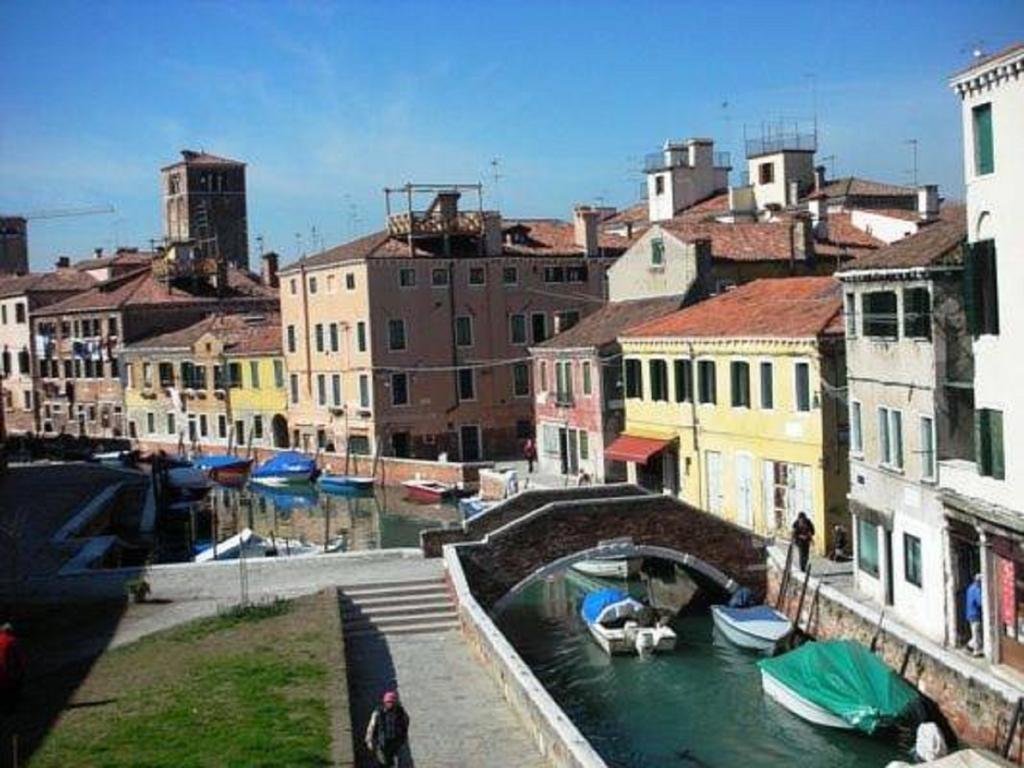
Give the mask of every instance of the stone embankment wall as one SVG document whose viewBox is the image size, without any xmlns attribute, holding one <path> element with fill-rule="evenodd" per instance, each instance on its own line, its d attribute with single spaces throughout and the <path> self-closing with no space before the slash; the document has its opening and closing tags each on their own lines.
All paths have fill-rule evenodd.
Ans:
<svg viewBox="0 0 1024 768">
<path fill-rule="evenodd" d="M 554 489 L 533 489 L 524 491 L 498 504 L 479 515 L 456 526 L 429 530 L 421 532 L 421 546 L 426 557 L 440 557 L 445 544 L 478 541 L 488 534 L 550 503 L 569 500 L 602 499 L 619 498 L 629 496 L 645 496 L 649 493 L 635 485 L 623 483 L 576 488 Z"/>
<path fill-rule="evenodd" d="M 329 674 L 328 702 L 331 720 L 332 764 L 335 768 L 354 768 L 355 764 L 354 738 L 349 693 L 347 660 L 339 591 L 333 588 L 322 591 L 320 598 L 328 617 L 328 630 L 329 644 L 326 650 Z"/>
<path fill-rule="evenodd" d="M 390 457 L 379 457 L 375 464 L 373 455 L 352 455 L 347 468 L 349 474 L 365 476 L 374 475 L 378 485 L 397 485 L 409 479 L 427 479 L 474 488 L 479 481 L 479 469 L 493 467 L 493 462 L 476 462 L 472 463 L 448 462 Z M 323 452 L 318 455 L 320 468 L 326 472 L 338 473 L 346 472 L 346 459 L 344 454 Z M 169 453 L 176 453 L 177 447 L 168 443 L 137 441 L 132 444 L 144 453 L 163 450 Z M 252 452 L 255 463 L 262 463 L 283 450 L 253 447 Z M 202 452 L 217 456 L 227 452 L 220 446 L 203 446 Z M 237 455 L 248 455 L 246 449 L 238 449 Z"/>
<path fill-rule="evenodd" d="M 520 718 L 547 763 L 558 768 L 607 768 L 605 762 L 561 709 L 472 595 L 462 570 L 457 545 L 444 547 L 447 581 L 457 605 L 463 636 L 488 672 L 495 680 L 508 703 Z"/>
<path fill-rule="evenodd" d="M 812 577 L 808 583 L 799 626 L 816 639 L 852 639 L 870 647 L 877 633 L 876 653 L 894 670 L 900 671 L 905 663 L 904 678 L 937 705 L 958 739 L 969 745 L 1002 752 L 1017 702 L 1024 692 L 1020 688 L 998 678 L 978 664 L 957 652 L 939 646 L 895 623 L 884 619 L 875 607 L 856 600 L 838 589 Z M 793 571 L 785 591 L 782 609 L 791 617 L 795 616 L 803 586 L 803 574 Z M 779 561 L 770 557 L 768 575 L 768 602 L 775 605 L 784 568 Z M 1020 763 L 1023 758 L 1024 734 L 1019 726 L 1011 755 Z"/>
</svg>

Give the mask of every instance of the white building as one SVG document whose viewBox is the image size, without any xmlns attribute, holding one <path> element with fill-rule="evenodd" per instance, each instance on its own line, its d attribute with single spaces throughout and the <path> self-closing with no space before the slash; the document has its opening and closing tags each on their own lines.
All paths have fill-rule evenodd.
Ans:
<svg viewBox="0 0 1024 768">
<path fill-rule="evenodd" d="M 1024 44 L 1018 44 L 1002 52 L 982 59 L 951 78 L 950 84 L 962 101 L 968 239 L 970 244 L 965 262 L 967 308 L 975 363 L 973 384 L 975 433 L 974 461 L 950 460 L 941 464 L 940 477 L 951 533 L 958 545 L 950 551 L 958 602 L 971 569 L 980 568 L 985 592 L 983 625 L 987 658 L 1024 670 L 1024 370 L 1024 231 L 1020 187 L 1024 174 Z"/>
<path fill-rule="evenodd" d="M 728 187 L 730 166 L 728 153 L 714 153 L 712 139 L 692 138 L 684 141 L 666 141 L 662 151 L 647 156 L 645 163 L 650 222 L 670 219 L 678 213 Z"/>
</svg>

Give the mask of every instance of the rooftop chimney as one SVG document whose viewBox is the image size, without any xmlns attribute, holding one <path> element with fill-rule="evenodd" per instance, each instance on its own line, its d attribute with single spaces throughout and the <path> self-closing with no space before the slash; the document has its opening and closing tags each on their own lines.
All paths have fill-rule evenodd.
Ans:
<svg viewBox="0 0 1024 768">
<path fill-rule="evenodd" d="M 460 192 L 453 190 L 438 192 L 434 201 L 430 207 L 430 212 L 435 214 L 443 221 L 447 222 L 452 221 L 457 217 L 458 209 L 458 201 L 460 197 Z"/>
<path fill-rule="evenodd" d="M 932 184 L 920 186 L 917 191 L 918 209 L 918 213 L 920 221 L 931 221 L 939 217 L 939 202 L 938 189 L 937 185 Z"/>
<path fill-rule="evenodd" d="M 94 249 L 94 257 L 98 259 L 103 257 L 103 248 L 101 247 L 97 247 L 95 248 Z"/>
<path fill-rule="evenodd" d="M 823 193 L 817 192 L 810 196 L 807 203 L 815 238 L 821 240 L 828 240 L 829 236 L 827 203 L 826 205 L 827 198 Z"/>
<path fill-rule="evenodd" d="M 272 251 L 268 251 L 262 255 L 261 266 L 261 279 L 264 285 L 271 288 L 277 288 L 279 285 L 278 273 L 279 257 L 277 253 Z"/>
<path fill-rule="evenodd" d="M 56 269 L 65 269 L 70 267 L 70 258 L 67 256 L 59 256 L 56 262 Z"/>
<path fill-rule="evenodd" d="M 574 208 L 574 222 L 575 244 L 584 249 L 585 256 L 595 256 L 599 255 L 598 230 L 600 212 L 591 206 L 579 205 Z"/>
<path fill-rule="evenodd" d="M 787 187 L 787 206 L 794 206 L 798 204 L 799 198 L 799 181 L 794 179 L 789 181 Z"/>
<path fill-rule="evenodd" d="M 188 162 L 198 157 L 200 153 L 193 150 L 188 149 L 184 149 L 180 151 L 180 152 L 184 161 Z"/>
<path fill-rule="evenodd" d="M 791 224 L 791 257 L 793 261 L 807 261 L 813 258 L 813 243 L 812 228 L 810 217 L 802 213 L 793 216 Z"/>
<path fill-rule="evenodd" d="M 816 193 L 822 191 L 825 185 L 825 172 L 826 170 L 824 165 L 819 165 L 814 167 L 814 188 Z"/>
</svg>

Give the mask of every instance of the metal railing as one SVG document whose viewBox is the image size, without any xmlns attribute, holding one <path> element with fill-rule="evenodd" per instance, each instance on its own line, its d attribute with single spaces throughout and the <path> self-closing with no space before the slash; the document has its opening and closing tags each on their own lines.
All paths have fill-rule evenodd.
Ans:
<svg viewBox="0 0 1024 768">
<path fill-rule="evenodd" d="M 731 168 L 731 153 L 726 151 L 713 152 L 713 166 L 717 168 Z"/>
<path fill-rule="evenodd" d="M 812 133 L 790 133 L 767 136 L 760 138 L 746 140 L 746 157 L 751 157 L 784 151 L 816 151 L 816 135 Z"/>
</svg>

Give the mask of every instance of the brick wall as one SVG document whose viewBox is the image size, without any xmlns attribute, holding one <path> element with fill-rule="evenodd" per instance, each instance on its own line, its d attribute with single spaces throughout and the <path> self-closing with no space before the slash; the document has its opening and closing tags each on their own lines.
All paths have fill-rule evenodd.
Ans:
<svg viewBox="0 0 1024 768">
<path fill-rule="evenodd" d="M 998 752 L 1002 750 L 1020 690 L 1014 695 L 1013 686 L 995 680 L 968 660 L 959 658 L 958 654 L 930 643 L 923 638 L 914 643 L 907 632 L 884 622 L 876 648 L 878 656 L 895 670 L 900 671 L 909 644 L 913 645 L 904 674 L 905 679 L 936 704 L 958 739 L 970 745 Z M 878 613 L 823 583 L 819 588 L 813 578 L 808 587 L 800 624 L 812 636 L 819 639 L 853 639 L 869 647 L 878 630 Z M 790 616 L 795 616 L 803 583 L 799 574 L 794 573 L 785 592 L 783 608 Z M 769 559 L 768 580 L 768 601 L 774 605 L 778 595 L 782 567 Z M 1012 755 L 1021 762 L 1024 737 L 1018 728 Z"/>
</svg>

